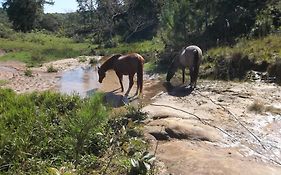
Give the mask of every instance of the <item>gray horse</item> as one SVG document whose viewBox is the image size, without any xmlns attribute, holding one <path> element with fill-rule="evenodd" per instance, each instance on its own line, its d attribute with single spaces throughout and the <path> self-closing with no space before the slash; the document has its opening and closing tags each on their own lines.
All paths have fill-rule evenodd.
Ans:
<svg viewBox="0 0 281 175">
<path fill-rule="evenodd" d="M 174 75 L 178 68 L 181 68 L 182 70 L 182 83 L 186 82 L 185 81 L 185 68 L 188 67 L 190 72 L 190 84 L 189 84 L 191 88 L 195 88 L 198 77 L 199 71 L 199 67 L 202 61 L 202 51 L 198 46 L 192 45 L 187 47 L 186 47 L 181 51 L 180 55 L 175 58 L 169 68 L 168 71 L 166 79 L 169 82 Z"/>
</svg>

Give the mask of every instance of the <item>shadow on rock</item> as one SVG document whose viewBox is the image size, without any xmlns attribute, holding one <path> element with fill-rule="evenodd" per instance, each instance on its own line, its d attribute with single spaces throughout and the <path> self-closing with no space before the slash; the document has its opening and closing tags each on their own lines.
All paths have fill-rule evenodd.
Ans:
<svg viewBox="0 0 281 175">
<path fill-rule="evenodd" d="M 124 99 L 123 95 L 116 94 L 113 92 L 109 92 L 105 94 L 105 101 L 109 106 L 114 107 L 120 107 L 125 105 L 126 104 L 126 100 L 125 102 Z"/>
<path fill-rule="evenodd" d="M 191 93 L 191 92 L 195 89 L 189 86 L 184 85 L 178 86 L 174 86 L 169 82 L 164 82 L 163 85 L 166 89 L 169 95 L 175 96 L 178 97 L 182 97 L 190 95 Z"/>
<path fill-rule="evenodd" d="M 131 97 L 124 96 L 121 94 L 116 93 L 116 91 L 119 89 L 116 89 L 110 92 L 105 93 L 105 102 L 110 106 L 116 108 L 126 105 L 130 103 L 132 105 L 137 105 L 139 101 L 139 99 L 137 96 L 133 96 Z"/>
</svg>

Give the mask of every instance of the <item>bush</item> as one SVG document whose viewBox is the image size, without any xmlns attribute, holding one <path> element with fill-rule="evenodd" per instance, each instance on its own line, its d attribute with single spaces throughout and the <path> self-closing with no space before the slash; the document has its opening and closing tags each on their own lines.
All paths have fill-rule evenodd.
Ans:
<svg viewBox="0 0 281 175">
<path fill-rule="evenodd" d="M 109 109 L 103 104 L 104 98 L 102 94 L 96 94 L 89 98 L 85 99 L 81 99 L 77 96 L 69 96 L 51 92 L 25 94 L 17 95 L 14 91 L 7 89 L 0 89 L 0 159 L 0 174 L 46 174 L 47 171 L 51 174 L 55 172 L 63 172 L 82 174 L 115 174 L 127 174 L 133 166 L 129 163 L 131 159 L 137 161 L 141 164 L 151 166 L 150 155 L 148 161 L 146 156 L 147 145 L 142 137 L 141 122 L 147 115 L 135 108 L 129 107 L 126 113 L 121 113 L 108 118 Z M 143 166 L 140 166 L 137 171 L 143 171 Z"/>
<path fill-rule="evenodd" d="M 216 59 L 214 71 L 214 75 L 216 79 L 228 80 L 232 80 L 236 78 L 237 78 L 240 80 L 242 80 L 245 76 L 247 72 L 248 71 L 252 69 L 254 64 L 251 60 L 249 60 L 247 56 L 244 56 L 240 53 L 235 53 L 230 56 L 232 57 L 226 58 L 220 57 L 220 59 Z"/>
<path fill-rule="evenodd" d="M 54 167 L 61 165 L 65 162 L 73 162 L 78 165 L 86 154 L 91 157 L 90 159 L 94 160 L 107 148 L 103 138 L 96 133 L 103 132 L 103 126 L 106 122 L 106 118 L 107 114 L 105 105 L 103 106 L 101 94 L 97 94 L 88 99 L 82 100 L 76 96 L 65 96 L 50 92 L 45 92 L 41 94 L 35 93 L 24 95 L 16 95 L 13 91 L 0 89 L 0 95 L 1 99 L 0 104 L 1 121 L 0 122 L 0 149 L 1 157 L 0 161 L 1 173 L 21 174 L 32 173 L 41 174 L 46 171 L 45 167 Z"/>
<path fill-rule="evenodd" d="M 58 72 L 59 71 L 55 68 L 54 67 L 52 64 L 47 67 L 47 72 L 50 73 L 54 72 Z"/>
<path fill-rule="evenodd" d="M 281 60 L 276 60 L 276 62 L 272 64 L 268 67 L 267 71 L 270 77 L 274 77 L 276 82 L 277 83 L 281 85 Z"/>
<path fill-rule="evenodd" d="M 24 75 L 30 77 L 32 77 L 33 76 L 32 71 L 32 70 L 28 68 L 24 71 Z"/>
</svg>

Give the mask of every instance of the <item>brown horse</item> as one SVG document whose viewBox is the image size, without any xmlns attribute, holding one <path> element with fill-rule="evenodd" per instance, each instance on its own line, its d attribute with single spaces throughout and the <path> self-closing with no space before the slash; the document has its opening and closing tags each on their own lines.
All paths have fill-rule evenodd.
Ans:
<svg viewBox="0 0 281 175">
<path fill-rule="evenodd" d="M 187 67 L 189 68 L 190 76 L 190 84 L 189 84 L 191 88 L 195 88 L 196 86 L 197 81 L 199 72 L 199 67 L 202 61 L 202 51 L 198 46 L 192 45 L 191 46 L 185 47 L 180 53 L 180 55 L 175 58 L 169 68 L 167 74 L 166 80 L 169 82 L 174 75 L 178 68 L 182 69 L 182 83 L 186 82 L 185 81 L 185 68 Z"/>
<path fill-rule="evenodd" d="M 105 77 L 108 70 L 113 69 L 119 79 L 119 80 L 121 87 L 122 93 L 124 90 L 122 81 L 123 79 L 123 75 L 129 75 L 129 87 L 125 95 L 126 96 L 128 95 L 134 83 L 134 76 L 136 72 L 137 74 L 137 89 L 135 95 L 137 95 L 139 90 L 139 96 L 142 92 L 143 86 L 143 70 L 144 58 L 140 55 L 136 53 L 130 53 L 132 54 L 122 55 L 118 54 L 112 56 L 99 67 L 98 66 L 99 81 L 101 84 Z"/>
</svg>

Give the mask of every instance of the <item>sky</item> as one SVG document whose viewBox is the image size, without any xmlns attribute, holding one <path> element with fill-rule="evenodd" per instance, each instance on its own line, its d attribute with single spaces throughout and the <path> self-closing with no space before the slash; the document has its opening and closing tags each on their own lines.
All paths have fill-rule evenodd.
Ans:
<svg viewBox="0 0 281 175">
<path fill-rule="evenodd" d="M 55 2 L 55 4 L 53 5 L 45 5 L 44 8 L 44 12 L 47 13 L 60 13 L 75 12 L 77 9 L 77 1 L 75 0 L 54 0 Z M 0 5 L 2 8 L 2 2 L 5 0 L 0 0 Z"/>
<path fill-rule="evenodd" d="M 45 5 L 44 8 L 44 12 L 47 13 L 62 13 L 75 12 L 77 9 L 77 1 L 75 0 L 54 0 L 55 2 L 55 4 L 53 5 Z"/>
</svg>

